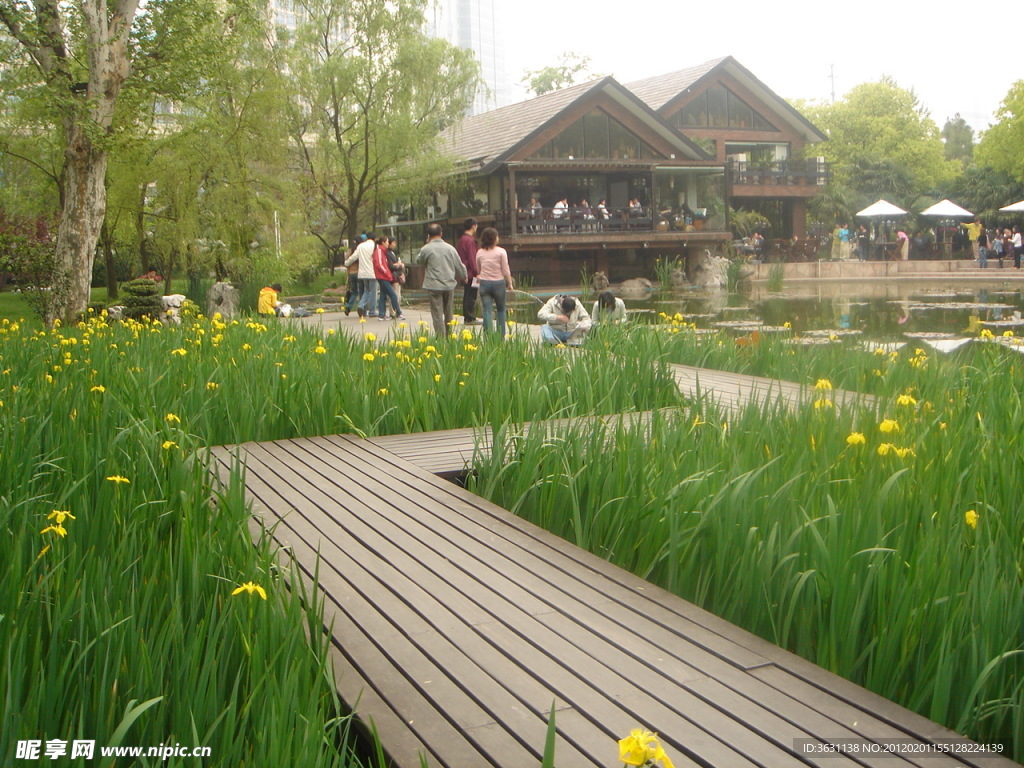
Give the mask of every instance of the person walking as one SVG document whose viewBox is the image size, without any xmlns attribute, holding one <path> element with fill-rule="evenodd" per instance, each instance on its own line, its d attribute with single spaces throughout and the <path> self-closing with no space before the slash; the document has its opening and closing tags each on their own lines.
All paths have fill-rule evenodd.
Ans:
<svg viewBox="0 0 1024 768">
<path fill-rule="evenodd" d="M 433 327 L 436 335 L 443 338 L 448 335 L 448 324 L 454 320 L 453 305 L 454 290 L 458 281 L 467 281 L 467 271 L 455 248 L 443 240 L 443 229 L 440 224 L 433 223 L 427 226 L 428 241 L 421 249 L 416 258 L 416 264 L 424 266 L 423 288 L 427 291 Z"/>
<path fill-rule="evenodd" d="M 496 325 L 499 338 L 504 339 L 506 334 L 507 317 L 506 302 L 507 291 L 514 290 L 513 279 L 509 269 L 507 251 L 498 246 L 499 235 L 496 229 L 490 227 L 483 230 L 481 237 L 481 246 L 476 255 L 479 271 L 479 293 L 483 308 L 483 331 L 488 334 L 492 329 L 492 318 L 496 313 Z"/>
<path fill-rule="evenodd" d="M 388 261 L 388 237 L 381 237 L 377 242 L 377 246 L 374 253 L 373 260 L 374 270 L 379 290 L 378 317 L 381 321 L 387 321 L 386 302 L 390 298 L 394 317 L 400 320 L 404 319 L 399 306 L 399 301 L 392 284 L 393 276 Z"/>
<path fill-rule="evenodd" d="M 1013 233 L 1011 241 L 1013 249 L 1014 266 L 1017 270 L 1021 268 L 1021 257 L 1024 252 L 1024 242 L 1022 242 L 1022 235 L 1019 226 L 1014 226 Z"/>
<path fill-rule="evenodd" d="M 375 291 L 376 279 L 373 262 L 373 257 L 377 245 L 375 240 L 368 236 L 364 241 L 360 242 L 345 262 L 346 268 L 356 263 L 358 267 L 357 276 L 361 285 L 361 291 L 357 306 L 358 314 L 361 318 L 366 316 Z"/>
<path fill-rule="evenodd" d="M 390 237 L 388 243 L 388 265 L 392 275 L 392 286 L 397 297 L 400 307 L 402 298 L 402 286 L 406 281 L 405 266 L 398 254 L 398 246 L 396 238 Z"/>
<path fill-rule="evenodd" d="M 458 255 L 467 272 L 463 295 L 463 315 L 465 324 L 472 324 L 476 322 L 475 309 L 478 292 L 476 284 L 478 275 L 477 255 L 478 247 L 475 237 L 478 225 L 475 219 L 471 217 L 465 220 L 462 235 L 457 244 Z"/>
</svg>

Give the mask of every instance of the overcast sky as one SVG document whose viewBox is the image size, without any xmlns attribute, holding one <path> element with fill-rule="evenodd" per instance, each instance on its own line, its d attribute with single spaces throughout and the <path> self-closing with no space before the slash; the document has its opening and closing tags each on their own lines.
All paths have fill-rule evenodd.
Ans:
<svg viewBox="0 0 1024 768">
<path fill-rule="evenodd" d="M 977 0 L 965 3 L 940 0 L 922 4 L 908 0 L 862 0 L 855 4 L 797 1 L 776 3 L 751 0 L 700 2 L 676 0 L 588 0 L 584 2 L 541 0 L 494 0 L 504 17 L 506 57 L 510 80 L 518 82 L 525 71 L 555 64 L 564 51 L 590 56 L 594 73 L 613 76 L 621 82 L 666 73 L 730 54 L 783 99 L 830 100 L 833 74 L 835 95 L 838 100 L 853 86 L 891 75 L 902 88 L 913 89 L 939 128 L 958 111 L 978 134 L 995 121 L 993 116 L 1014 81 L 1024 77 L 1024 5 L 1018 0 Z"/>
</svg>

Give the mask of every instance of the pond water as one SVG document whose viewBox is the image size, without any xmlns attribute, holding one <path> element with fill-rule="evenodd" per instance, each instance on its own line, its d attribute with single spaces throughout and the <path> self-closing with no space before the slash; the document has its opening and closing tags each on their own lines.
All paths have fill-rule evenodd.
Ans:
<svg viewBox="0 0 1024 768">
<path fill-rule="evenodd" d="M 640 322 L 661 322 L 660 312 L 670 315 L 680 314 L 701 328 L 719 328 L 740 333 L 749 332 L 758 327 L 768 331 L 788 323 L 797 334 L 838 333 L 860 332 L 864 338 L 876 340 L 895 340 L 918 334 L 951 338 L 977 335 L 981 327 L 989 327 L 997 336 L 1007 329 L 1024 336 L 1024 283 L 994 280 L 990 282 L 964 284 L 961 280 L 944 282 L 891 282 L 879 284 L 844 282 L 794 284 L 775 294 L 758 287 L 740 293 L 714 292 L 702 290 L 659 291 L 643 299 L 624 299 L 632 320 Z M 536 299 L 513 302 L 516 319 L 535 323 Z M 545 291 L 537 300 L 547 298 L 553 292 Z"/>
</svg>

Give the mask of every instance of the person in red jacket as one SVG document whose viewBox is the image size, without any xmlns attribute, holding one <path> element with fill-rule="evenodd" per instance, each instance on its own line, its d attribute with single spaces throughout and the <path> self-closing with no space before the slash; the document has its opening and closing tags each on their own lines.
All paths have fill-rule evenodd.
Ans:
<svg viewBox="0 0 1024 768">
<path fill-rule="evenodd" d="M 386 301 L 390 299 L 395 319 L 403 320 L 405 319 L 400 310 L 398 298 L 392 285 L 393 277 L 389 264 L 388 255 L 388 237 L 382 237 L 377 240 L 376 248 L 373 255 L 373 265 L 375 277 L 379 286 L 378 314 L 379 320 L 386 321 Z"/>
<path fill-rule="evenodd" d="M 459 257 L 466 269 L 467 275 L 465 282 L 463 300 L 463 315 L 465 324 L 471 324 L 476 323 L 475 309 L 478 293 L 478 274 L 477 255 L 478 245 L 475 237 L 478 225 L 476 219 L 471 217 L 465 220 L 463 234 L 457 243 L 456 247 Z"/>
</svg>

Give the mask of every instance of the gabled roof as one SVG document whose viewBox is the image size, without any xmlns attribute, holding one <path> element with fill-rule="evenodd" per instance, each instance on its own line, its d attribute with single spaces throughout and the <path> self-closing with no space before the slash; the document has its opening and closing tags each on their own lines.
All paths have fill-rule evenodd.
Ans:
<svg viewBox="0 0 1024 768">
<path fill-rule="evenodd" d="M 626 84 L 627 88 L 649 104 L 655 110 L 660 110 L 683 92 L 700 87 L 701 82 L 713 75 L 722 72 L 728 73 L 762 101 L 773 108 L 772 114 L 763 116 L 771 122 L 778 116 L 793 128 L 803 134 L 808 142 L 814 143 L 826 140 L 827 136 L 812 124 L 787 102 L 779 96 L 731 56 L 727 56 L 706 62 L 700 65 L 659 76 L 646 78 Z"/>
<path fill-rule="evenodd" d="M 562 89 L 522 102 L 468 117 L 443 131 L 440 136 L 441 146 L 451 155 L 468 161 L 471 169 L 488 172 L 497 164 L 514 155 L 519 148 L 528 143 L 560 115 L 581 100 L 599 92 L 640 119 L 663 138 L 675 147 L 681 157 L 696 160 L 708 160 L 713 159 L 669 124 L 649 106 L 610 76 Z"/>
</svg>

